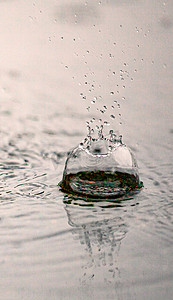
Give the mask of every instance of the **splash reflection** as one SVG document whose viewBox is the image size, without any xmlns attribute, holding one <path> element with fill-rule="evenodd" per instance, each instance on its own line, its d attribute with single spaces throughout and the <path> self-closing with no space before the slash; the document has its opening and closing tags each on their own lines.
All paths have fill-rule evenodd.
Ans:
<svg viewBox="0 0 173 300">
<path fill-rule="evenodd" d="M 117 288 L 120 284 L 120 272 L 118 266 L 118 255 L 122 239 L 123 239 L 128 231 L 129 226 L 126 222 L 125 215 L 126 217 L 127 207 L 131 207 L 136 204 L 134 198 L 128 201 L 116 202 L 113 203 L 105 201 L 98 201 L 87 203 L 81 199 L 74 198 L 70 196 L 64 196 L 65 209 L 68 217 L 68 224 L 73 228 L 72 232 L 75 240 L 78 240 L 84 249 L 83 262 L 82 266 L 83 272 L 82 278 L 80 278 L 81 285 L 90 285 L 93 280 L 98 284 L 112 284 Z"/>
</svg>

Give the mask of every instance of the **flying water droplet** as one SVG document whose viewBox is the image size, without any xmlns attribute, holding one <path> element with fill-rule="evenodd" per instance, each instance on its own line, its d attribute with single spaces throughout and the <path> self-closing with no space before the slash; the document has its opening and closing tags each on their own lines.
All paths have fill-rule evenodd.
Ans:
<svg viewBox="0 0 173 300">
<path fill-rule="evenodd" d="M 110 123 L 108 121 L 104 121 L 104 125 L 109 126 L 110 126 Z"/>
</svg>

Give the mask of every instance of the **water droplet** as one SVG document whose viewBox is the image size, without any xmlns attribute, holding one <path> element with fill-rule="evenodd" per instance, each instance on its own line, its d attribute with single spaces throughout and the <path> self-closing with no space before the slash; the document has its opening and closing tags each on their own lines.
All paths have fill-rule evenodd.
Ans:
<svg viewBox="0 0 173 300">
<path fill-rule="evenodd" d="M 98 131 L 98 137 L 99 139 L 103 139 L 104 138 L 103 133 L 103 125 L 101 125 Z"/>
<path fill-rule="evenodd" d="M 104 125 L 109 126 L 111 124 L 107 121 L 104 121 Z"/>
<path fill-rule="evenodd" d="M 109 132 L 110 136 L 110 140 L 111 142 L 115 142 L 116 140 L 116 135 L 113 130 L 110 130 Z M 112 146 L 110 146 L 110 150 L 112 150 Z"/>
</svg>

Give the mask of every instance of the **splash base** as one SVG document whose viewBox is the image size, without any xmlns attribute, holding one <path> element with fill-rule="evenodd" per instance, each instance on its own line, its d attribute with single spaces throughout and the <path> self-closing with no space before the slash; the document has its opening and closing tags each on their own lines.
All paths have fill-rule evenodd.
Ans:
<svg viewBox="0 0 173 300">
<path fill-rule="evenodd" d="M 70 152 L 66 161 L 65 167 L 62 180 L 59 185 L 64 192 L 72 194 L 76 194 L 96 198 L 116 198 L 134 190 L 141 188 L 142 184 L 139 179 L 137 163 L 130 149 L 125 146 L 120 139 L 110 140 L 112 139 L 99 138 L 101 139 L 87 139 L 77 147 Z"/>
<path fill-rule="evenodd" d="M 139 176 L 136 174 L 131 174 L 118 171 L 111 173 L 104 171 L 94 171 L 92 172 L 78 172 L 80 173 L 66 175 L 64 179 L 60 184 L 62 191 L 73 194 L 85 195 L 94 198 L 115 198 L 123 195 L 133 190 L 141 188 L 140 180 L 139 182 Z"/>
</svg>

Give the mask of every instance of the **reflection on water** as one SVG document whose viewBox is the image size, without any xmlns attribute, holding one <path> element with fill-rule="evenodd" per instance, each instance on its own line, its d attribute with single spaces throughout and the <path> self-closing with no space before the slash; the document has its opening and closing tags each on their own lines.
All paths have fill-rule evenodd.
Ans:
<svg viewBox="0 0 173 300">
<path fill-rule="evenodd" d="M 83 261 L 83 273 L 80 279 L 81 284 L 89 285 L 91 280 L 100 283 L 102 282 L 112 284 L 116 287 L 120 285 L 121 277 L 118 265 L 118 258 L 121 242 L 128 231 L 129 226 L 126 219 L 126 213 L 127 207 L 132 207 L 137 204 L 136 200 L 131 198 L 121 201 L 99 201 L 86 201 L 66 195 L 64 199 L 65 208 L 68 218 L 68 224 L 74 229 L 72 230 L 74 241 L 79 240 L 82 247 L 85 251 Z M 128 205 L 125 201 L 129 201 Z"/>
</svg>

